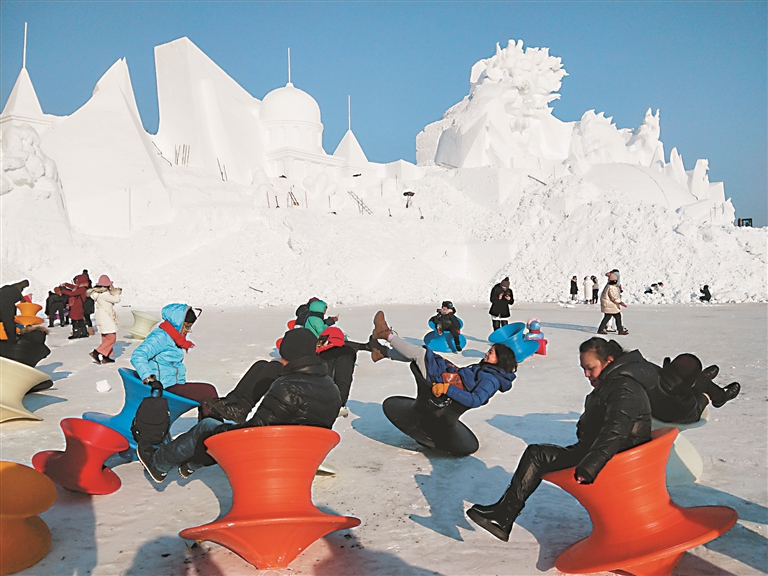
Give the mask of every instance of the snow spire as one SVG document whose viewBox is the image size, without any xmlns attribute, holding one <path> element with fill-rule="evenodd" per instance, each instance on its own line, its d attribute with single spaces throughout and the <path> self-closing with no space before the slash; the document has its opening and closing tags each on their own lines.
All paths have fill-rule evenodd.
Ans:
<svg viewBox="0 0 768 576">
<path fill-rule="evenodd" d="M 23 48 L 23 52 L 22 69 L 26 69 L 26 59 L 27 37 L 27 22 L 25 22 L 24 25 L 24 33 Z"/>
<path fill-rule="evenodd" d="M 291 79 L 291 64 L 290 51 L 290 47 L 288 47 L 288 84 L 286 85 L 292 86 Z"/>
</svg>

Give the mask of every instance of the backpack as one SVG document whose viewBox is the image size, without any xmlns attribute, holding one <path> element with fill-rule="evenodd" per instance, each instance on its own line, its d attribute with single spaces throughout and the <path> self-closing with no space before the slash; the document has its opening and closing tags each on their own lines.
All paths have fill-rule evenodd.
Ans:
<svg viewBox="0 0 768 576">
<path fill-rule="evenodd" d="M 131 426 L 131 431 L 134 438 L 138 443 L 156 445 L 162 444 L 168 435 L 171 423 L 167 399 L 162 397 L 162 385 L 158 382 L 159 387 L 153 386 L 149 397 L 144 398 L 138 408 Z"/>
</svg>

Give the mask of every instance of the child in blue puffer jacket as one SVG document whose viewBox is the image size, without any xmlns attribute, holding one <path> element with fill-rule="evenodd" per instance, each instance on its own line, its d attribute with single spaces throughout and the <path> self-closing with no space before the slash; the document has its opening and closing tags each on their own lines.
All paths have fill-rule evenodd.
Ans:
<svg viewBox="0 0 768 576">
<path fill-rule="evenodd" d="M 429 349 L 411 344 L 395 334 L 386 322 L 383 311 L 378 311 L 374 318 L 373 339 L 387 340 L 392 346 L 391 358 L 398 360 L 416 363 L 422 374 L 432 384 L 432 392 L 436 397 L 445 396 L 469 408 L 474 408 L 484 405 L 498 391 L 505 392 L 511 389 L 517 367 L 517 362 L 513 351 L 504 344 L 493 344 L 481 362 L 460 368 Z M 444 382 L 444 373 L 457 373 L 461 381 L 455 384 Z"/>
<path fill-rule="evenodd" d="M 199 410 L 199 419 L 208 415 L 201 405 L 204 399 L 218 399 L 218 393 L 212 384 L 186 381 L 186 368 L 183 363 L 185 355 L 194 344 L 186 338 L 197 318 L 195 311 L 186 304 L 174 303 L 165 306 L 162 310 L 162 321 L 132 353 L 131 362 L 143 382 L 148 385 L 155 381 L 161 382 L 166 391 L 201 403 Z"/>
</svg>

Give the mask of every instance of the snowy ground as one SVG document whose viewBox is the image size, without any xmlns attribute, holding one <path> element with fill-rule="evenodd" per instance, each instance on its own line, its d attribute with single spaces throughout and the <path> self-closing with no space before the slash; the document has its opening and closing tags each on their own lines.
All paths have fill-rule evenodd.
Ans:
<svg viewBox="0 0 768 576">
<path fill-rule="evenodd" d="M 535 356 L 521 365 L 514 389 L 462 417 L 481 440 L 480 451 L 466 458 L 453 458 L 426 451 L 393 427 L 382 414 L 381 401 L 393 394 L 413 395 L 415 388 L 407 365 L 386 361 L 374 364 L 361 353 L 349 404 L 351 415 L 334 426 L 343 439 L 327 460 L 340 471 L 336 477 L 318 477 L 314 484 L 314 502 L 324 510 L 360 517 L 361 527 L 332 534 L 310 546 L 287 570 L 260 572 L 272 574 L 524 574 L 557 573 L 553 561 L 566 546 L 589 534 L 589 517 L 573 498 L 545 482 L 530 501 L 506 544 L 470 524 L 463 512 L 473 502 L 491 502 L 501 494 L 527 442 L 570 443 L 589 387 L 578 366 L 577 346 L 593 334 L 600 316 L 596 306 L 515 305 L 513 320 L 539 317 L 551 346 L 547 357 Z M 675 574 L 768 574 L 768 442 L 766 436 L 768 309 L 764 304 L 630 306 L 624 318 L 632 333 L 620 341 L 626 348 L 639 348 L 652 362 L 682 352 L 696 352 L 705 364 L 720 364 L 719 383 L 742 382 L 742 396 L 714 413 L 708 425 L 685 432 L 704 458 L 705 470 L 699 484 L 670 490 L 675 501 L 684 505 L 720 504 L 735 507 L 741 520 L 726 535 L 685 555 Z M 151 483 L 138 462 L 123 463 L 115 457 L 109 461 L 124 484 L 112 495 L 89 497 L 59 488 L 57 503 L 42 515 L 54 537 L 48 556 L 24 574 L 65 574 L 206 575 L 261 573 L 228 550 L 210 543 L 191 551 L 177 535 L 180 530 L 213 520 L 229 509 L 232 493 L 220 467 L 206 468 L 184 481 L 173 471 L 163 485 Z M 45 419 L 41 422 L 15 421 L 2 423 L 2 459 L 29 464 L 34 453 L 64 446 L 59 420 L 93 410 L 116 414 L 123 402 L 117 367 L 127 366 L 136 343 L 121 329 L 116 365 L 93 365 L 87 355 L 98 339 L 67 341 L 65 329 L 56 328 L 49 339 L 53 352 L 39 367 L 52 375 L 55 387 L 25 399 L 26 406 Z M 222 394 L 230 390 L 252 362 L 274 353 L 273 344 L 292 315 L 290 309 L 207 309 L 191 334 L 198 346 L 188 354 L 189 379 L 214 382 Z M 476 362 L 486 350 L 490 324 L 485 304 L 459 306 L 469 344 L 455 362 Z M 392 325 L 404 337 L 422 338 L 434 306 L 392 306 L 385 309 Z M 369 333 L 374 307 L 332 309 L 351 338 L 363 341 Z M 194 424 L 192 412 L 179 419 L 173 430 L 176 434 Z M 108 379 L 113 391 L 98 394 L 95 382 Z M 119 308 L 124 325 L 131 324 L 129 308 Z"/>
</svg>

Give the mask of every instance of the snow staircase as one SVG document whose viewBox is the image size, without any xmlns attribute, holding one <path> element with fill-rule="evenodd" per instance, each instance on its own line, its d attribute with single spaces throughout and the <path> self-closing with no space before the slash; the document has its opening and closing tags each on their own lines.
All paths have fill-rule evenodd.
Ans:
<svg viewBox="0 0 768 576">
<path fill-rule="evenodd" d="M 348 192 L 351 197 L 356 201 L 361 214 L 365 213 L 372 214 L 372 212 L 370 209 L 359 196 L 354 193 L 353 191 L 349 190 Z"/>
</svg>

